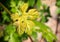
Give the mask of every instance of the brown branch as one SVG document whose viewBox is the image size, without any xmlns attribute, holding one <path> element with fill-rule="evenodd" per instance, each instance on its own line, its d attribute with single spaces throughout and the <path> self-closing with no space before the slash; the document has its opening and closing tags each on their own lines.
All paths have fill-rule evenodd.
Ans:
<svg viewBox="0 0 60 42">
<path fill-rule="evenodd" d="M 34 42 L 32 38 L 31 38 L 32 37 L 28 35 L 29 39 L 30 38 L 31 42 Z"/>
<path fill-rule="evenodd" d="M 0 7 L 1 5 L 4 9 L 4 10 L 10 14 L 12 13 L 0 2 Z"/>
<path fill-rule="evenodd" d="M 56 36 L 58 32 L 58 19 L 57 17 L 57 21 L 56 32 Z"/>
<path fill-rule="evenodd" d="M 59 19 L 60 15 L 60 13 L 57 18 L 57 22 L 56 31 L 56 35 L 58 32 L 58 25 L 60 21 L 60 17 Z"/>
</svg>

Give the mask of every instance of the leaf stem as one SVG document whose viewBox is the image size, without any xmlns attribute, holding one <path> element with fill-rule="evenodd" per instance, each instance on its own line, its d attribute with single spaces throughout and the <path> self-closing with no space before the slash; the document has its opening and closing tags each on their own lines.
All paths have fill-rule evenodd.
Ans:
<svg viewBox="0 0 60 42">
<path fill-rule="evenodd" d="M 31 41 L 32 42 L 33 42 L 32 38 L 30 38 L 32 37 L 28 35 Z"/>
<path fill-rule="evenodd" d="M 4 9 L 4 10 L 10 14 L 11 16 L 12 13 L 0 2 L 0 4 Z"/>
</svg>

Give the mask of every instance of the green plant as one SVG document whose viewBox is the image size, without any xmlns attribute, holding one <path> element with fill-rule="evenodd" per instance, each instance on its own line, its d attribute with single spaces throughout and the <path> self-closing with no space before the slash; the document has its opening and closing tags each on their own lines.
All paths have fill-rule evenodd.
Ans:
<svg viewBox="0 0 60 42">
<path fill-rule="evenodd" d="M 60 0 L 57 0 L 56 5 L 58 7 L 57 12 L 57 14 L 60 14 Z"/>
<path fill-rule="evenodd" d="M 52 33 L 52 31 L 49 27 L 44 24 L 45 20 L 45 18 L 42 13 L 44 13 L 46 11 L 47 13 L 46 9 L 47 7 L 46 6 L 41 4 L 41 1 L 39 0 L 11 0 L 7 1 L 9 0 L 5 1 L 5 5 L 2 1 L 3 0 L 1 0 L 0 5 L 1 5 L 0 8 L 2 17 L 0 17 L 2 19 L 0 23 L 3 25 L 5 25 L 5 27 L 3 31 L 4 33 L 3 32 L 4 41 L 13 42 L 21 42 L 29 37 L 33 37 L 35 41 L 37 37 L 37 32 L 40 33 L 42 33 L 42 37 L 48 41 L 46 42 L 53 42 L 53 40 L 56 40 L 56 36 Z M 37 18 L 42 18 L 41 22 L 39 22 L 38 23 Z M 41 10 L 39 7 L 41 7 L 42 6 L 42 8 L 45 8 Z M 33 7 L 36 6 L 36 8 Z M 31 3 L 31 1 L 32 1 L 32 2 Z M 7 3 L 6 4 L 6 2 L 7 2 Z"/>
</svg>

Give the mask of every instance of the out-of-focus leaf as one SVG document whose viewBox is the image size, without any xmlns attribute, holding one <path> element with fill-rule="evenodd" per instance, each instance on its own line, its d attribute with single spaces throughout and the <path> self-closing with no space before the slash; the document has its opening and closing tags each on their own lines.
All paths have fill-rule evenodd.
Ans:
<svg viewBox="0 0 60 42">
<path fill-rule="evenodd" d="M 60 12 L 60 8 L 57 9 L 57 14 L 59 14 Z"/>
<path fill-rule="evenodd" d="M 7 27 L 6 25 L 5 34 L 4 40 L 10 42 L 17 42 L 22 41 L 18 39 L 20 38 L 17 37 L 19 37 L 17 33 L 16 32 L 16 27 L 11 24 L 10 23 Z"/>
<path fill-rule="evenodd" d="M 43 10 L 40 10 L 41 16 L 41 22 L 44 23 L 48 21 L 48 17 L 50 17 L 50 11 L 48 6 L 44 5 L 43 6 Z"/>
<path fill-rule="evenodd" d="M 2 8 L 0 5 L 0 10 L 1 12 Z"/>
<path fill-rule="evenodd" d="M 0 30 L 0 38 L 3 36 L 3 32 L 4 31 Z"/>
<path fill-rule="evenodd" d="M 37 25 L 35 26 L 41 27 L 39 28 L 45 30 L 43 29 L 47 30 L 50 30 L 51 32 L 51 29 L 43 23 L 36 21 L 33 22 Z"/>
<path fill-rule="evenodd" d="M 35 0 L 28 0 L 29 6 L 34 6 Z"/>
<path fill-rule="evenodd" d="M 13 33 L 15 34 L 11 34 L 8 42 L 22 42 L 22 41 L 21 37 L 20 39 L 17 33 Z"/>
<path fill-rule="evenodd" d="M 37 32 L 32 32 L 32 35 L 31 36 L 34 41 L 38 40 L 37 39 Z"/>
<path fill-rule="evenodd" d="M 12 34 L 16 31 L 16 27 L 11 24 L 10 24 L 6 26 L 5 31 L 8 35 Z"/>
<path fill-rule="evenodd" d="M 20 0 L 14 0 L 16 4 L 17 6 Z"/>
<path fill-rule="evenodd" d="M 60 6 L 60 0 L 59 1 L 58 0 L 56 4 L 59 8 Z"/>
<path fill-rule="evenodd" d="M 41 8 L 39 7 L 43 4 L 41 4 L 41 0 L 37 0 L 37 1 L 36 5 L 39 10 Z"/>
<path fill-rule="evenodd" d="M 11 8 L 11 12 L 14 13 L 18 12 L 17 11 L 16 8 Z"/>
<path fill-rule="evenodd" d="M 24 40 L 28 39 L 28 35 L 25 33 L 20 37 L 23 41 Z"/>
<path fill-rule="evenodd" d="M 57 40 L 56 35 L 55 35 L 51 32 L 47 33 L 43 33 L 43 37 L 48 41 L 46 42 L 53 42 L 53 40 Z"/>
<path fill-rule="evenodd" d="M 11 33 L 10 38 L 8 42 L 16 42 L 15 39 Z"/>
<path fill-rule="evenodd" d="M 2 12 L 3 22 L 8 21 L 6 22 L 10 22 L 10 20 L 9 16 L 8 16 L 6 11 L 4 11 Z"/>
<path fill-rule="evenodd" d="M 8 41 L 9 40 L 9 36 L 7 34 L 4 38 L 4 41 Z"/>
<path fill-rule="evenodd" d="M 43 39 L 44 37 L 47 41 L 48 42 L 53 42 L 53 39 L 46 33 L 44 34 L 43 35 Z"/>
<path fill-rule="evenodd" d="M 43 37 L 44 38 L 49 42 L 53 42 L 51 41 L 56 40 L 56 36 L 55 36 L 50 28 L 44 24 L 36 21 L 34 21 L 37 27 L 38 26 L 40 28 L 38 32 L 41 32 Z"/>
<path fill-rule="evenodd" d="M 46 22 L 46 17 L 45 19 L 44 12 L 41 17 L 42 17 L 41 20 L 42 23 Z"/>
<path fill-rule="evenodd" d="M 10 7 L 16 7 L 16 5 L 15 1 L 12 0 L 10 3 L 11 3 Z"/>
</svg>

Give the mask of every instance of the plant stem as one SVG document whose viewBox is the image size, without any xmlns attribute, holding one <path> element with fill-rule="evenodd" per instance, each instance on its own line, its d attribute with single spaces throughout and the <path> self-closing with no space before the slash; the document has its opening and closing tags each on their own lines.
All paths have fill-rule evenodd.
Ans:
<svg viewBox="0 0 60 42">
<path fill-rule="evenodd" d="M 32 42 L 33 42 L 32 38 L 30 38 L 32 37 L 28 35 L 31 41 Z"/>
<path fill-rule="evenodd" d="M 12 13 L 0 2 L 0 4 L 4 9 L 4 10 L 10 14 L 11 16 Z"/>
<path fill-rule="evenodd" d="M 58 32 L 58 25 L 60 22 L 60 17 L 59 19 L 60 15 L 60 13 L 57 18 L 57 22 L 56 31 L 56 35 Z"/>
</svg>

